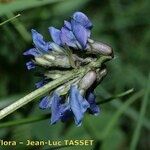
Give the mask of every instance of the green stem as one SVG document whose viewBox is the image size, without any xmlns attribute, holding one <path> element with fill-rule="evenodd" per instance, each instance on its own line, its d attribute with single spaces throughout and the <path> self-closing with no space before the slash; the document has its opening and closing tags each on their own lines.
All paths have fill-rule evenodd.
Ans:
<svg viewBox="0 0 150 150">
<path fill-rule="evenodd" d="M 46 115 L 37 116 L 33 116 L 28 118 L 18 120 L 5 122 L 0 124 L 0 128 L 6 128 L 6 127 L 18 125 L 31 123 L 34 122 L 40 121 L 50 118 L 50 114 L 46 114 Z M 120 98 L 126 96 L 128 92 L 128 94 L 132 93 L 131 92 L 129 93 L 129 91 L 132 91 L 130 90 L 127 91 L 117 95 L 120 95 Z M 115 96 L 108 98 L 112 100 L 116 99 L 117 98 L 112 98 Z M 102 101 L 97 104 L 105 104 L 107 103 L 103 103 L 103 101 Z M 106 101 L 105 99 L 104 101 Z"/>
<path fill-rule="evenodd" d="M 70 80 L 78 76 L 80 71 L 79 69 L 79 71 L 73 74 L 72 72 L 66 75 L 51 82 L 36 90 L 30 93 L 24 97 L 22 98 L 10 105 L 0 111 L 0 119 L 2 119 L 16 110 L 20 108 L 30 102 L 36 98 L 37 98 L 52 90 L 58 86 L 65 83 L 65 82 Z"/>
<path fill-rule="evenodd" d="M 47 115 L 34 116 L 33 118 L 33 116 L 28 118 L 24 118 L 19 120 L 14 121 L 10 121 L 3 123 L 0 124 L 0 128 L 3 128 L 13 126 L 25 124 L 31 123 L 44 120 L 50 118 L 50 114 L 45 114 Z"/>
<path fill-rule="evenodd" d="M 118 98 L 124 97 L 124 96 L 128 95 L 134 91 L 133 87 L 132 89 L 130 89 L 127 91 L 120 94 L 116 95 L 104 100 L 97 102 L 97 104 L 101 104 L 106 103 L 110 101 L 114 100 Z"/>
<path fill-rule="evenodd" d="M 11 21 L 16 18 L 20 16 L 20 14 L 19 14 L 15 16 L 14 16 L 9 19 L 8 19 L 5 21 L 1 23 L 0 22 L 0 26 L 4 25 L 6 23 Z"/>
<path fill-rule="evenodd" d="M 24 97 L 22 98 L 10 105 L 0 111 L 0 119 L 2 119 L 8 115 L 12 113 L 16 110 L 27 104 L 33 100 L 37 98 L 42 96 L 48 92 L 49 92 L 59 86 L 67 82 L 72 79 L 77 78 L 75 77 L 80 77 L 84 75 L 90 70 L 94 68 L 101 67 L 101 64 L 106 61 L 112 59 L 112 57 L 110 56 L 102 56 L 96 61 L 92 62 L 85 66 L 78 69 L 74 69 L 67 74 L 53 81 L 48 83 L 42 87 L 30 93 Z"/>
<path fill-rule="evenodd" d="M 30 42 L 31 41 L 31 37 L 29 33 L 27 31 L 24 25 L 23 26 L 23 22 L 22 24 L 18 19 L 15 19 L 15 21 L 10 20 L 10 21 L 14 27 L 15 29 L 16 27 L 16 29 L 24 40 L 27 42 Z M 12 16 L 14 16 L 14 14 L 10 12 L 11 13 L 9 13 L 5 15 L 9 18 L 17 18 Z"/>
</svg>

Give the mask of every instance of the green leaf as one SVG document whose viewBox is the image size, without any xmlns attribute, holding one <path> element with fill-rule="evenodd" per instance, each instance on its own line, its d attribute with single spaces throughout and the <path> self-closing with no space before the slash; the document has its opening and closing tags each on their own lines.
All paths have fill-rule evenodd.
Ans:
<svg viewBox="0 0 150 150">
<path fill-rule="evenodd" d="M 125 96 L 131 94 L 134 90 L 135 89 L 132 89 L 128 90 L 124 92 L 113 96 L 104 100 L 97 102 L 97 104 L 101 104 L 106 103 L 111 101 Z"/>
</svg>

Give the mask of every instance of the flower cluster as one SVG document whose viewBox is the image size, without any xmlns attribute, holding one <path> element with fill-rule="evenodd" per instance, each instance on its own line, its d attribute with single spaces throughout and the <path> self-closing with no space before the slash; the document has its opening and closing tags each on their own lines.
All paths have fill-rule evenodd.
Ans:
<svg viewBox="0 0 150 150">
<path fill-rule="evenodd" d="M 84 50 L 87 46 L 87 42 L 90 37 L 92 25 L 91 21 L 89 20 L 87 16 L 80 12 L 76 12 L 75 14 L 74 12 L 72 19 L 71 18 L 70 22 L 66 21 L 64 21 L 64 26 L 59 30 L 53 27 L 50 27 L 49 30 L 50 33 L 52 38 L 55 43 L 61 46 L 67 45 L 76 49 Z"/>
<path fill-rule="evenodd" d="M 62 103 L 63 100 L 61 96 L 56 92 L 54 92 L 49 96 L 44 97 L 40 103 L 40 108 L 44 109 L 51 108 L 51 124 L 53 124 L 60 120 L 63 121 L 65 121 L 71 117 L 74 117 L 75 122 L 77 125 L 81 125 L 82 120 L 83 116 L 87 109 L 93 114 L 97 115 L 99 112 L 99 107 L 96 105 L 95 100 L 95 96 L 91 93 L 87 95 L 87 99 L 84 98 L 81 94 L 77 86 L 73 85 L 70 88 L 69 95 L 65 103 Z"/>
<path fill-rule="evenodd" d="M 87 57 L 86 52 L 94 54 L 107 55 L 112 55 L 112 49 L 108 45 L 98 42 L 96 42 L 90 39 L 91 31 L 93 25 L 86 15 L 81 12 L 75 12 L 69 21 L 64 21 L 64 25 L 60 30 L 53 27 L 49 27 L 49 32 L 53 41 L 54 42 L 46 42 L 41 34 L 35 30 L 31 29 L 34 47 L 25 52 L 24 51 L 24 55 L 31 56 L 32 59 L 26 63 L 27 69 L 32 69 L 39 66 L 45 69 L 44 73 L 42 73 L 43 77 L 43 80 L 35 84 L 38 89 L 48 82 L 55 79 L 60 78 L 64 75 L 68 73 L 70 68 L 74 69 L 74 68 L 83 66 L 95 60 L 97 57 Z M 74 118 L 76 125 L 81 125 L 84 114 L 87 110 L 91 114 L 95 115 L 99 114 L 100 110 L 95 101 L 94 88 L 95 84 L 101 81 L 102 77 L 106 75 L 106 69 L 102 70 L 98 69 L 88 71 L 84 76 L 80 76 L 69 81 L 65 84 L 57 87 L 54 91 L 50 92 L 47 96 L 42 99 L 39 105 L 41 109 L 51 109 L 51 125 L 57 122 L 60 120 L 64 122 L 70 118 Z M 81 52 L 86 55 L 84 57 L 78 56 Z M 66 67 L 68 69 L 66 72 Z M 62 70 L 63 67 L 65 70 Z M 99 77 L 97 76 L 102 75 Z"/>
</svg>

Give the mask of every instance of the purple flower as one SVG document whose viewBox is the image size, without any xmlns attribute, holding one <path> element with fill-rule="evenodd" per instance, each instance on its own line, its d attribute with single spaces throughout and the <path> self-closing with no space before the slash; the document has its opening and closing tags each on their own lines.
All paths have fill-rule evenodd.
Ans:
<svg viewBox="0 0 150 150">
<path fill-rule="evenodd" d="M 33 28 L 31 31 L 32 35 L 33 43 L 35 47 L 36 48 L 32 48 L 24 52 L 23 55 L 27 55 L 25 56 L 30 55 L 31 55 L 35 57 L 42 55 L 45 53 L 47 53 L 47 52 L 52 50 L 51 43 L 49 42 L 45 42 L 42 35 L 35 30 Z"/>
<path fill-rule="evenodd" d="M 88 38 L 88 33 L 85 27 L 80 24 L 74 20 L 71 20 L 72 31 L 77 40 L 80 44 L 83 49 L 87 48 L 86 47 L 87 42 Z"/>
<path fill-rule="evenodd" d="M 30 55 L 34 57 L 39 57 L 52 51 L 62 52 L 62 51 L 61 47 L 65 47 L 66 45 L 75 49 L 84 50 L 87 48 L 88 37 L 89 39 L 90 37 L 92 27 L 92 23 L 91 22 L 85 14 L 81 12 L 75 12 L 70 20 L 71 21 L 64 21 L 64 25 L 60 30 L 55 28 L 56 27 L 49 27 L 49 32 L 53 41 L 54 42 L 45 42 L 45 41 L 42 35 L 35 30 L 33 28 L 31 31 L 32 35 L 33 43 L 35 47 L 28 50 L 22 54 L 27 56 Z M 30 63 L 27 63 L 27 68 L 30 69 L 35 68 L 34 61 L 30 61 Z"/>
<path fill-rule="evenodd" d="M 50 100 L 50 96 L 44 96 L 46 97 L 42 98 L 41 102 L 39 104 L 39 108 L 44 109 L 50 108 L 52 103 L 51 98 Z"/>
<path fill-rule="evenodd" d="M 45 51 L 47 52 L 49 49 L 49 43 L 44 41 L 43 36 L 35 30 L 33 29 L 31 30 L 32 34 L 33 42 L 35 46 L 38 50 Z"/>
<path fill-rule="evenodd" d="M 90 105 L 89 109 L 91 114 L 98 115 L 100 112 L 99 106 L 96 104 L 95 100 L 96 98 L 93 92 L 87 92 L 86 98 L 88 102 Z"/>
<path fill-rule="evenodd" d="M 64 21 L 64 26 L 60 29 L 62 30 L 57 29 L 53 27 L 49 27 L 49 31 L 52 38 L 54 42 L 61 46 L 67 45 L 76 49 L 80 49 L 81 50 L 86 48 L 88 39 L 90 36 L 90 31 L 92 27 L 92 23 L 91 22 L 86 15 L 81 12 L 76 12 L 75 14 L 74 12 L 72 19 L 71 18 L 70 22 L 66 21 Z"/>
<path fill-rule="evenodd" d="M 67 21 L 64 21 L 64 27 L 71 31 L 72 27 L 71 28 L 71 23 Z"/>
<path fill-rule="evenodd" d="M 28 70 L 30 70 L 34 68 L 35 68 L 35 64 L 31 61 L 30 61 L 26 63 L 26 66 Z"/>
<path fill-rule="evenodd" d="M 46 109 L 51 108 L 51 124 L 55 124 L 56 122 L 60 120 L 63 114 L 64 108 L 63 104 L 61 104 L 61 98 L 55 91 L 52 95 L 44 97 L 41 101 L 39 105 L 40 108 L 42 109 Z"/>
<path fill-rule="evenodd" d="M 64 121 L 68 120 L 70 118 L 74 118 L 75 122 L 76 125 L 79 126 L 81 125 L 84 114 L 86 111 L 90 106 L 90 105 L 87 101 L 87 100 L 83 98 L 83 97 L 79 91 L 76 86 L 72 85 L 70 89 L 70 93 L 68 99 L 65 103 L 62 103 L 62 99 L 55 91 L 52 95 L 44 97 L 41 101 L 39 105 L 40 108 L 43 109 L 51 108 L 51 124 L 53 124 L 59 121 L 59 120 Z"/>
<path fill-rule="evenodd" d="M 78 126 L 81 125 L 84 114 L 87 109 L 88 107 L 89 109 L 89 104 L 83 97 L 80 93 L 76 86 L 71 86 L 69 98 L 69 104 L 72 111 L 74 115 L 74 118 L 75 122 Z"/>
<path fill-rule="evenodd" d="M 60 30 L 53 27 L 49 27 L 49 31 L 51 35 L 52 40 L 56 43 L 56 44 L 61 45 L 60 34 Z"/>
<path fill-rule="evenodd" d="M 42 79 L 42 80 L 36 83 L 35 84 L 36 88 L 39 88 L 45 85 L 48 81 L 46 79 Z"/>
<path fill-rule="evenodd" d="M 77 47 L 79 44 L 79 42 L 77 41 L 75 36 L 72 31 L 71 31 L 64 27 L 61 28 L 60 37 L 62 45 L 66 45 L 65 44 L 71 47 Z"/>
<path fill-rule="evenodd" d="M 61 105 L 61 100 L 60 96 L 56 93 L 54 92 L 51 98 L 51 102 L 52 100 L 51 105 L 51 124 L 55 124 L 56 122 L 60 120 L 63 114 L 64 108 L 62 103 Z"/>
<path fill-rule="evenodd" d="M 35 56 L 40 56 L 42 53 L 38 50 L 36 48 L 32 48 L 28 50 L 23 53 L 23 55 L 27 55 L 25 56 L 30 55 L 37 57 Z"/>
<path fill-rule="evenodd" d="M 82 124 L 82 120 L 84 116 L 84 114 L 86 111 L 90 106 L 88 102 L 83 97 L 77 88 L 77 86 L 73 85 L 72 85 L 70 89 L 70 93 L 68 99 L 68 100 L 64 105 L 64 112 L 61 118 L 61 119 L 63 122 L 73 117 L 75 121 L 75 123 L 78 127 L 79 126 Z"/>
<path fill-rule="evenodd" d="M 62 63 L 61 59 L 65 58 L 68 62 L 69 57 L 65 51 L 66 46 L 74 49 L 84 51 L 82 50 L 87 50 L 88 44 L 89 39 L 91 34 L 92 24 L 91 22 L 85 14 L 81 12 L 75 12 L 69 21 L 64 21 L 64 25 L 59 29 L 52 27 L 48 29 L 52 39 L 52 42 L 48 41 L 48 42 L 45 41 L 42 35 L 35 30 L 31 29 L 34 47 L 23 53 L 25 56 L 31 55 L 33 59 L 25 64 L 29 70 L 35 68 L 37 65 L 45 68 L 43 69 L 48 71 L 52 69 L 56 69 L 56 73 L 60 71 L 60 73 L 62 68 L 57 67 L 59 62 Z M 81 87 L 79 82 L 74 85 L 69 85 L 70 89 L 67 88 L 68 92 L 67 94 L 63 95 L 64 93 L 60 90 L 59 92 L 59 86 L 52 94 L 46 95 L 48 96 L 43 97 L 38 106 L 42 109 L 49 109 L 51 112 L 51 116 L 50 123 L 53 124 L 57 123 L 59 121 L 66 121 L 71 118 L 74 119 L 76 125 L 79 126 L 82 124 L 83 116 L 84 118 L 84 114 L 88 109 L 88 112 L 94 115 L 98 115 L 100 111 L 98 106 L 97 106 L 95 101 L 95 97 L 92 91 L 88 92 L 87 91 L 90 85 L 86 87 L 86 91 L 83 87 Z M 43 78 L 41 81 L 36 83 L 36 87 L 39 88 L 43 86 L 51 80 L 55 80 L 50 76 L 47 76 L 42 72 Z M 73 60 L 75 59 L 76 64 L 76 56 L 78 56 L 78 51 L 72 51 L 73 55 Z M 52 68 L 55 67 L 57 68 Z"/>
<path fill-rule="evenodd" d="M 92 23 L 84 13 L 80 12 L 75 12 L 73 15 L 73 19 L 77 22 L 79 23 L 87 29 L 91 29 L 93 27 Z"/>
</svg>

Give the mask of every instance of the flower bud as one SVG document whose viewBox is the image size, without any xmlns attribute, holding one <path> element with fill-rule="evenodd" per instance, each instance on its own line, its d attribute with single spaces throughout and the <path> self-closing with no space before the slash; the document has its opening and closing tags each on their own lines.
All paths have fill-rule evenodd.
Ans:
<svg viewBox="0 0 150 150">
<path fill-rule="evenodd" d="M 97 74 L 96 82 L 99 84 L 102 80 L 107 74 L 107 69 L 105 68 L 101 70 L 99 70 L 95 73 Z"/>
<path fill-rule="evenodd" d="M 35 64 L 42 66 L 49 67 L 50 65 L 49 61 L 46 60 L 42 57 L 35 57 Z"/>
<path fill-rule="evenodd" d="M 50 44 L 50 45 L 53 51 L 51 52 L 53 52 L 62 53 L 60 54 L 64 53 L 65 50 L 61 47 L 53 42 Z"/>
<path fill-rule="evenodd" d="M 77 85 L 79 81 L 79 80 L 80 79 L 76 78 L 72 80 L 67 82 L 67 83 L 58 87 L 55 91 L 58 93 L 60 94 L 58 95 L 63 95 L 67 94 L 70 89 L 71 85 Z"/>
<path fill-rule="evenodd" d="M 68 71 L 64 71 L 54 70 L 50 70 L 52 71 L 47 71 L 44 73 L 44 77 L 46 77 L 48 79 L 53 79 L 53 80 L 61 77 L 70 72 Z"/>
<path fill-rule="evenodd" d="M 46 54 L 38 57 L 35 57 L 35 63 L 38 65 L 46 67 L 56 67 L 69 68 L 71 67 L 68 57 L 65 55 L 60 55 L 56 54 L 58 55 L 50 54 Z"/>
<path fill-rule="evenodd" d="M 49 79 L 53 79 L 54 80 L 61 77 L 63 75 L 59 74 L 53 74 L 45 73 L 44 76 Z"/>
<path fill-rule="evenodd" d="M 96 60 L 96 58 L 87 57 L 85 58 L 80 57 L 76 54 L 71 55 L 73 56 L 73 59 L 77 64 L 82 65 L 87 64 L 91 62 Z"/>
<path fill-rule="evenodd" d="M 97 54 L 98 53 L 104 55 L 113 55 L 113 51 L 111 47 L 108 45 L 101 42 L 94 41 L 90 39 L 88 45 L 87 46 L 87 50 L 88 52 Z"/>
<path fill-rule="evenodd" d="M 90 87 L 91 87 L 94 82 L 95 82 L 96 78 L 96 72 L 92 71 L 89 71 L 81 80 L 79 84 L 80 89 L 82 89 L 86 90 Z"/>
</svg>

